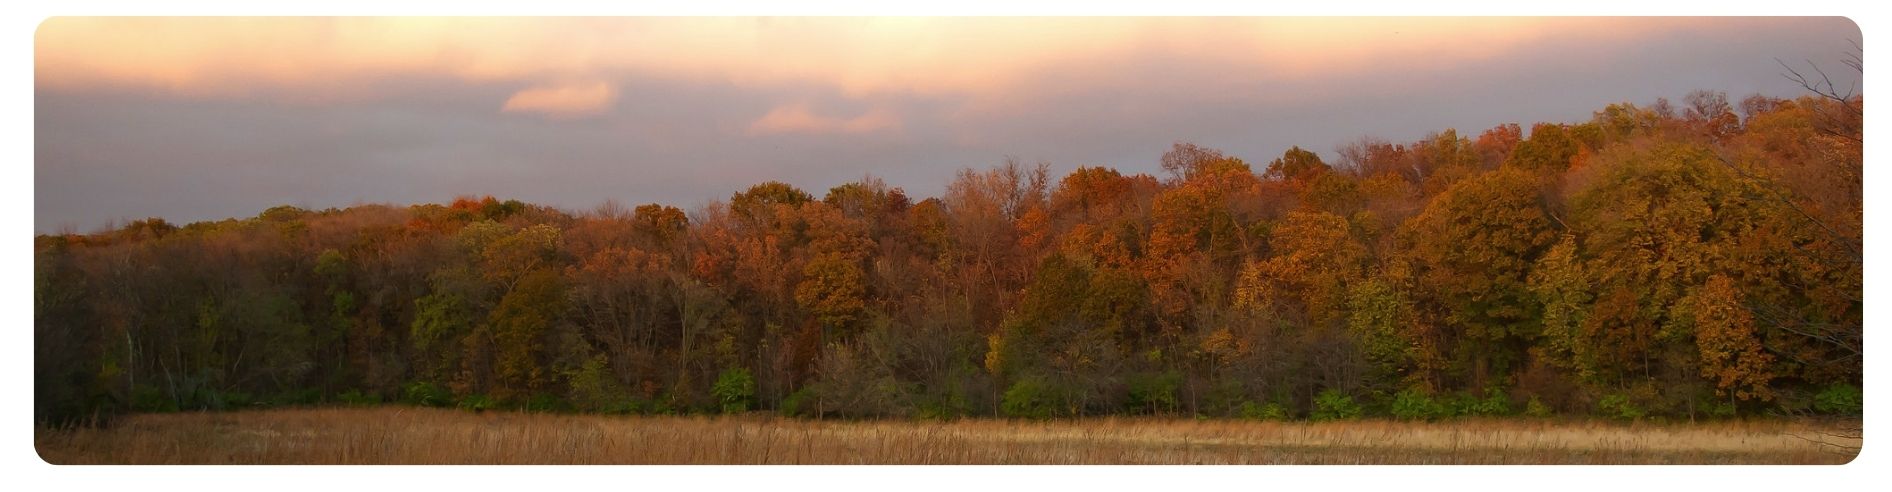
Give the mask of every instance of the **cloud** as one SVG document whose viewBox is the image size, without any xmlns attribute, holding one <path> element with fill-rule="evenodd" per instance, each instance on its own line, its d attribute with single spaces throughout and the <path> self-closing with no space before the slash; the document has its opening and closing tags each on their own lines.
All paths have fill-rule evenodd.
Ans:
<svg viewBox="0 0 1892 492">
<path fill-rule="evenodd" d="M 617 90 L 609 83 L 601 81 L 569 83 L 528 88 L 515 93 L 501 107 L 502 113 L 536 113 L 554 119 L 566 119 L 593 116 L 607 112 L 616 100 Z"/>
<path fill-rule="evenodd" d="M 1003 97 L 1021 85 L 1043 84 L 1042 67 L 1079 64 L 1112 66 L 1134 57 L 1216 67 L 1230 79 L 1333 77 L 1337 74 L 1398 68 L 1436 70 L 1527 49 L 1533 40 L 1578 37 L 1600 46 L 1630 44 L 1652 32 L 1737 27 L 1766 20 L 1658 18 L 786 18 L 53 18 L 35 33 L 36 78 L 41 88 L 132 87 L 204 97 L 246 96 L 264 90 L 349 95 L 369 80 L 405 76 L 451 77 L 470 82 L 536 83 L 570 79 L 602 80 L 629 74 L 648 74 L 749 87 L 823 85 L 855 98 L 905 94 Z"/>
<path fill-rule="evenodd" d="M 777 107 L 751 123 L 746 131 L 747 135 L 799 134 L 862 134 L 897 128 L 901 126 L 900 118 L 889 109 L 878 107 L 851 118 L 844 118 L 825 116 L 814 113 L 806 103 L 795 103 Z"/>
<path fill-rule="evenodd" d="M 642 18 L 53 18 L 35 36 L 35 215 L 41 231 L 66 222 L 87 226 L 112 218 L 158 216 L 183 221 L 252 215 L 271 205 L 343 206 L 356 201 L 442 201 L 463 193 L 485 193 L 585 209 L 604 199 L 692 206 L 767 179 L 818 190 L 870 172 L 916 196 L 937 196 L 961 166 L 983 167 L 1009 156 L 1053 162 L 1054 173 L 1089 164 L 1154 174 L 1159 153 L 1181 138 L 1262 162 L 1294 145 L 1322 152 L 1366 134 L 1404 142 L 1447 127 L 1469 133 L 1503 122 L 1582 121 L 1607 103 L 1677 97 L 1696 88 L 1794 97 L 1802 90 L 1781 78 L 1773 59 L 1812 60 L 1833 68 L 1859 31 L 1841 18 L 1387 19 L 1116 18 L 818 19 Z M 585 118 L 584 125 L 537 124 L 564 118 Z"/>
</svg>

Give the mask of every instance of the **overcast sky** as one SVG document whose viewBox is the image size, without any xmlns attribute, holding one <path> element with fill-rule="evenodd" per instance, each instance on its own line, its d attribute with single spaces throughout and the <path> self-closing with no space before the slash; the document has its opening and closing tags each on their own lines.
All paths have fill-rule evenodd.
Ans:
<svg viewBox="0 0 1892 492">
<path fill-rule="evenodd" d="M 820 196 L 829 188 L 871 173 L 919 197 L 939 195 L 958 168 L 998 165 L 1008 156 L 1051 163 L 1055 174 L 1086 164 L 1154 174 L 1158 156 L 1178 139 L 1218 148 L 1261 165 L 1296 144 L 1333 160 L 1337 146 L 1368 135 L 1403 143 L 1449 127 L 1473 134 L 1501 123 L 1578 122 L 1611 102 L 1680 101 L 1692 89 L 1791 97 L 1803 93 L 1774 61 L 1819 64 L 1845 89 L 1860 77 L 1839 63 L 1861 32 L 1844 18 L 1494 18 L 1458 19 L 1161 18 L 775 19 L 56 18 L 41 24 L 35 43 L 35 230 L 88 232 L 118 220 L 157 216 L 179 223 L 254 215 L 270 206 L 341 207 L 362 203 L 446 202 L 457 195 L 486 194 L 579 210 L 613 199 L 627 205 L 658 202 L 692 208 L 766 180 L 782 180 Z"/>
</svg>

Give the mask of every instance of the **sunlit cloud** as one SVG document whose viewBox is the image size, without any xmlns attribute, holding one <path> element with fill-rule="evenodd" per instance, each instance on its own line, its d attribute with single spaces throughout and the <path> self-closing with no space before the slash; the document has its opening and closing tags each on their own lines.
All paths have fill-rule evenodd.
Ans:
<svg viewBox="0 0 1892 492">
<path fill-rule="evenodd" d="M 1680 97 L 1695 88 L 1792 98 L 1802 90 L 1781 78 L 1774 59 L 1817 61 L 1831 73 L 1860 31 L 1840 18 L 68 18 L 46 20 L 34 34 L 36 214 L 43 225 L 151 215 L 201 219 L 242 216 L 281 202 L 342 206 L 357 200 L 436 201 L 467 193 L 490 193 L 583 209 L 607 198 L 685 205 L 728 195 L 730 188 L 770 179 L 819 188 L 872 172 L 918 196 L 939 194 L 959 166 L 983 166 L 1010 155 L 1060 166 L 1107 165 L 1128 172 L 1154 172 L 1158 153 L 1183 139 L 1263 162 L 1294 145 L 1324 153 L 1366 135 L 1401 141 L 1452 127 L 1464 134 L 1504 123 L 1582 120 L 1606 104 Z M 538 124 L 543 120 L 582 120 L 586 124 Z"/>
<path fill-rule="evenodd" d="M 502 105 L 501 112 L 510 113 L 533 113 L 556 119 L 564 119 L 597 115 L 606 112 L 617 99 L 616 89 L 609 83 L 601 81 L 573 83 L 534 87 L 517 92 Z"/>
<path fill-rule="evenodd" d="M 36 38 L 36 77 L 44 88 L 132 87 L 203 97 L 245 96 L 261 91 L 311 92 L 332 97 L 359 97 L 363 80 L 405 76 L 447 76 L 470 82 L 541 82 L 574 78 L 597 80 L 623 74 L 649 74 L 758 87 L 816 83 L 854 97 L 894 94 L 961 95 L 1002 98 L 1021 86 L 1045 83 L 1051 67 L 1099 67 L 1097 78 L 1127 59 L 1166 59 L 1185 64 L 1216 67 L 1226 78 L 1243 80 L 1320 78 L 1395 67 L 1417 70 L 1449 70 L 1452 66 L 1530 48 L 1528 41 L 1555 37 L 1592 39 L 1599 47 L 1632 43 L 1645 32 L 1688 29 L 1697 19 L 1491 18 L 1075 18 L 1053 19 L 977 18 L 762 19 L 458 18 L 53 18 L 41 25 Z"/>
<path fill-rule="evenodd" d="M 884 108 L 875 108 L 856 116 L 844 118 L 816 114 L 807 104 L 797 103 L 777 107 L 751 123 L 746 132 L 751 135 L 789 134 L 793 133 L 812 134 L 855 134 L 868 133 L 898 128 L 901 122 L 898 116 Z"/>
</svg>

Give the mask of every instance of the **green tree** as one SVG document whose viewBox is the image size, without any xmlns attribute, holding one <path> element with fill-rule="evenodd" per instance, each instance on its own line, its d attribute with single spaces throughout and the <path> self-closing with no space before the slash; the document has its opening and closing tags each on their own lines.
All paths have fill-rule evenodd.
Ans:
<svg viewBox="0 0 1892 492">
<path fill-rule="evenodd" d="M 494 369 L 497 386 L 493 395 L 502 400 L 533 395 L 545 389 L 550 382 L 551 373 L 542 360 L 548 345 L 546 337 L 563 314 L 566 296 L 562 277 L 553 271 L 541 269 L 527 274 L 499 302 L 488 319 L 496 353 Z"/>
<path fill-rule="evenodd" d="M 740 413 L 748 410 L 755 393 L 755 382 L 749 371 L 743 368 L 733 368 L 722 371 L 712 388 L 712 394 L 717 399 L 723 413 Z"/>
</svg>

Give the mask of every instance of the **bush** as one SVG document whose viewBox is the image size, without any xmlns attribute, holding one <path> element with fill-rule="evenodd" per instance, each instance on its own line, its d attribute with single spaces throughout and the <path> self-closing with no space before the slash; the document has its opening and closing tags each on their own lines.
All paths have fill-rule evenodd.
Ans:
<svg viewBox="0 0 1892 492">
<path fill-rule="evenodd" d="M 1001 410 L 1006 416 L 1036 419 L 1048 419 L 1059 414 L 1064 402 L 1057 388 L 1049 381 L 1041 377 L 1029 376 L 1017 382 L 1002 395 Z"/>
<path fill-rule="evenodd" d="M 1494 387 L 1485 389 L 1485 397 L 1481 398 L 1469 393 L 1461 393 L 1452 398 L 1446 405 L 1449 413 L 1454 416 L 1502 416 L 1511 414 L 1511 405 L 1508 397 L 1504 395 L 1502 391 Z"/>
<path fill-rule="evenodd" d="M 673 415 L 686 414 L 699 409 L 691 403 L 697 400 L 687 386 L 670 386 L 660 395 L 649 403 L 648 413 L 654 415 Z"/>
<path fill-rule="evenodd" d="M 1447 410 L 1444 405 L 1436 401 L 1422 389 L 1416 388 L 1408 388 L 1397 393 L 1390 405 L 1389 412 L 1396 418 L 1404 420 L 1432 420 L 1446 416 Z"/>
<path fill-rule="evenodd" d="M 1849 384 L 1841 383 L 1827 387 L 1815 395 L 1813 409 L 1819 413 L 1855 416 L 1860 415 L 1863 410 L 1863 395 L 1861 389 Z"/>
<path fill-rule="evenodd" d="M 1632 402 L 1626 395 L 1619 393 L 1604 396 L 1598 403 L 1598 409 L 1604 416 L 1621 420 L 1635 420 L 1640 419 L 1646 415 L 1646 411 Z"/>
<path fill-rule="evenodd" d="M 453 401 L 452 394 L 445 388 L 429 382 L 413 382 L 404 386 L 402 401 L 407 404 L 431 407 L 443 407 L 451 405 Z"/>
<path fill-rule="evenodd" d="M 1329 389 L 1320 393 L 1315 400 L 1315 407 L 1309 418 L 1316 421 L 1351 420 L 1359 418 L 1362 414 L 1362 408 L 1352 397 L 1345 394 L 1336 389 Z"/>
<path fill-rule="evenodd" d="M 1289 419 L 1289 415 L 1283 406 L 1277 403 L 1268 403 L 1264 405 L 1259 405 L 1252 401 L 1244 401 L 1239 409 L 1239 414 L 1243 419 L 1270 421 L 1283 421 Z"/>
<path fill-rule="evenodd" d="M 155 386 L 141 384 L 134 387 L 131 393 L 132 410 L 136 412 L 175 412 L 179 410 L 175 400 L 166 396 L 162 390 Z"/>
<path fill-rule="evenodd" d="M 495 408 L 497 403 L 484 395 L 474 394 L 461 399 L 456 406 L 461 409 L 479 412 Z"/>
<path fill-rule="evenodd" d="M 630 397 L 624 397 L 616 400 L 604 406 L 597 408 L 595 411 L 599 413 L 621 415 L 643 414 L 648 411 L 649 406 L 646 402 Z"/>
<path fill-rule="evenodd" d="M 1537 418 L 1545 418 L 1550 417 L 1553 413 L 1549 406 L 1543 403 L 1537 396 L 1534 395 L 1527 401 L 1524 413 L 1527 416 Z"/>
<path fill-rule="evenodd" d="M 666 392 L 665 394 L 653 399 L 633 402 L 631 406 L 641 415 L 675 415 L 679 413 L 678 407 L 674 393 Z"/>
<path fill-rule="evenodd" d="M 882 339 L 876 338 L 846 344 L 838 343 L 830 344 L 819 364 L 818 384 L 813 385 L 818 399 L 818 413 L 847 417 L 903 417 L 913 414 L 912 396 L 917 392 L 897 378 L 893 371 L 894 355 Z M 875 333 L 877 337 L 888 336 Z"/>
<path fill-rule="evenodd" d="M 1212 415 L 1233 418 L 1240 418 L 1242 405 L 1252 400 L 1252 396 L 1237 378 L 1221 378 L 1212 382 L 1197 395 L 1198 405 L 1200 409 Z"/>
<path fill-rule="evenodd" d="M 812 409 L 808 408 L 818 393 L 813 384 L 802 388 L 792 393 L 783 399 L 778 409 L 780 413 L 787 416 L 800 417 L 811 416 L 807 413 Z"/>
<path fill-rule="evenodd" d="M 1175 411 L 1180 405 L 1177 395 L 1182 383 L 1182 375 L 1174 370 L 1157 374 L 1135 374 L 1130 377 L 1128 383 L 1131 410 L 1135 412 L 1167 413 Z"/>
<path fill-rule="evenodd" d="M 1502 416 L 1509 415 L 1512 411 L 1509 399 L 1502 390 L 1496 387 L 1488 387 L 1485 391 L 1485 397 L 1481 399 L 1469 399 L 1469 404 L 1465 409 L 1464 414 L 1478 416 Z"/>
<path fill-rule="evenodd" d="M 344 405 L 353 406 L 370 406 L 382 402 L 378 395 L 368 394 L 363 394 L 359 389 L 351 389 L 337 395 L 336 399 Z M 234 405 L 238 403 L 236 398 L 237 394 L 226 394 L 226 402 Z"/>
<path fill-rule="evenodd" d="M 285 391 L 277 394 L 270 399 L 270 404 L 278 406 L 285 406 L 308 405 L 319 403 L 322 399 L 322 394 L 319 388 L 310 388 L 306 389 Z"/>
<path fill-rule="evenodd" d="M 721 412 L 727 414 L 746 412 L 754 396 L 756 385 L 754 378 L 748 370 L 743 368 L 734 368 L 723 370 L 712 387 L 711 392 L 721 406 Z"/>
<path fill-rule="evenodd" d="M 922 397 L 916 406 L 918 418 L 929 420 L 951 420 L 971 413 L 973 406 L 960 384 L 951 384 L 938 394 Z"/>
<path fill-rule="evenodd" d="M 571 407 L 564 401 L 554 396 L 541 394 L 529 398 L 526 402 L 526 410 L 532 412 L 557 412 L 569 410 Z"/>
<path fill-rule="evenodd" d="M 608 370 L 608 362 L 602 354 L 586 360 L 578 369 L 570 371 L 567 376 L 567 398 L 577 409 L 617 413 L 628 413 L 624 410 L 633 406 L 627 391 Z"/>
<path fill-rule="evenodd" d="M 221 393 L 221 400 L 225 407 L 223 408 L 244 408 L 254 406 L 259 404 L 251 394 L 246 392 L 241 392 L 234 391 Z"/>
</svg>

